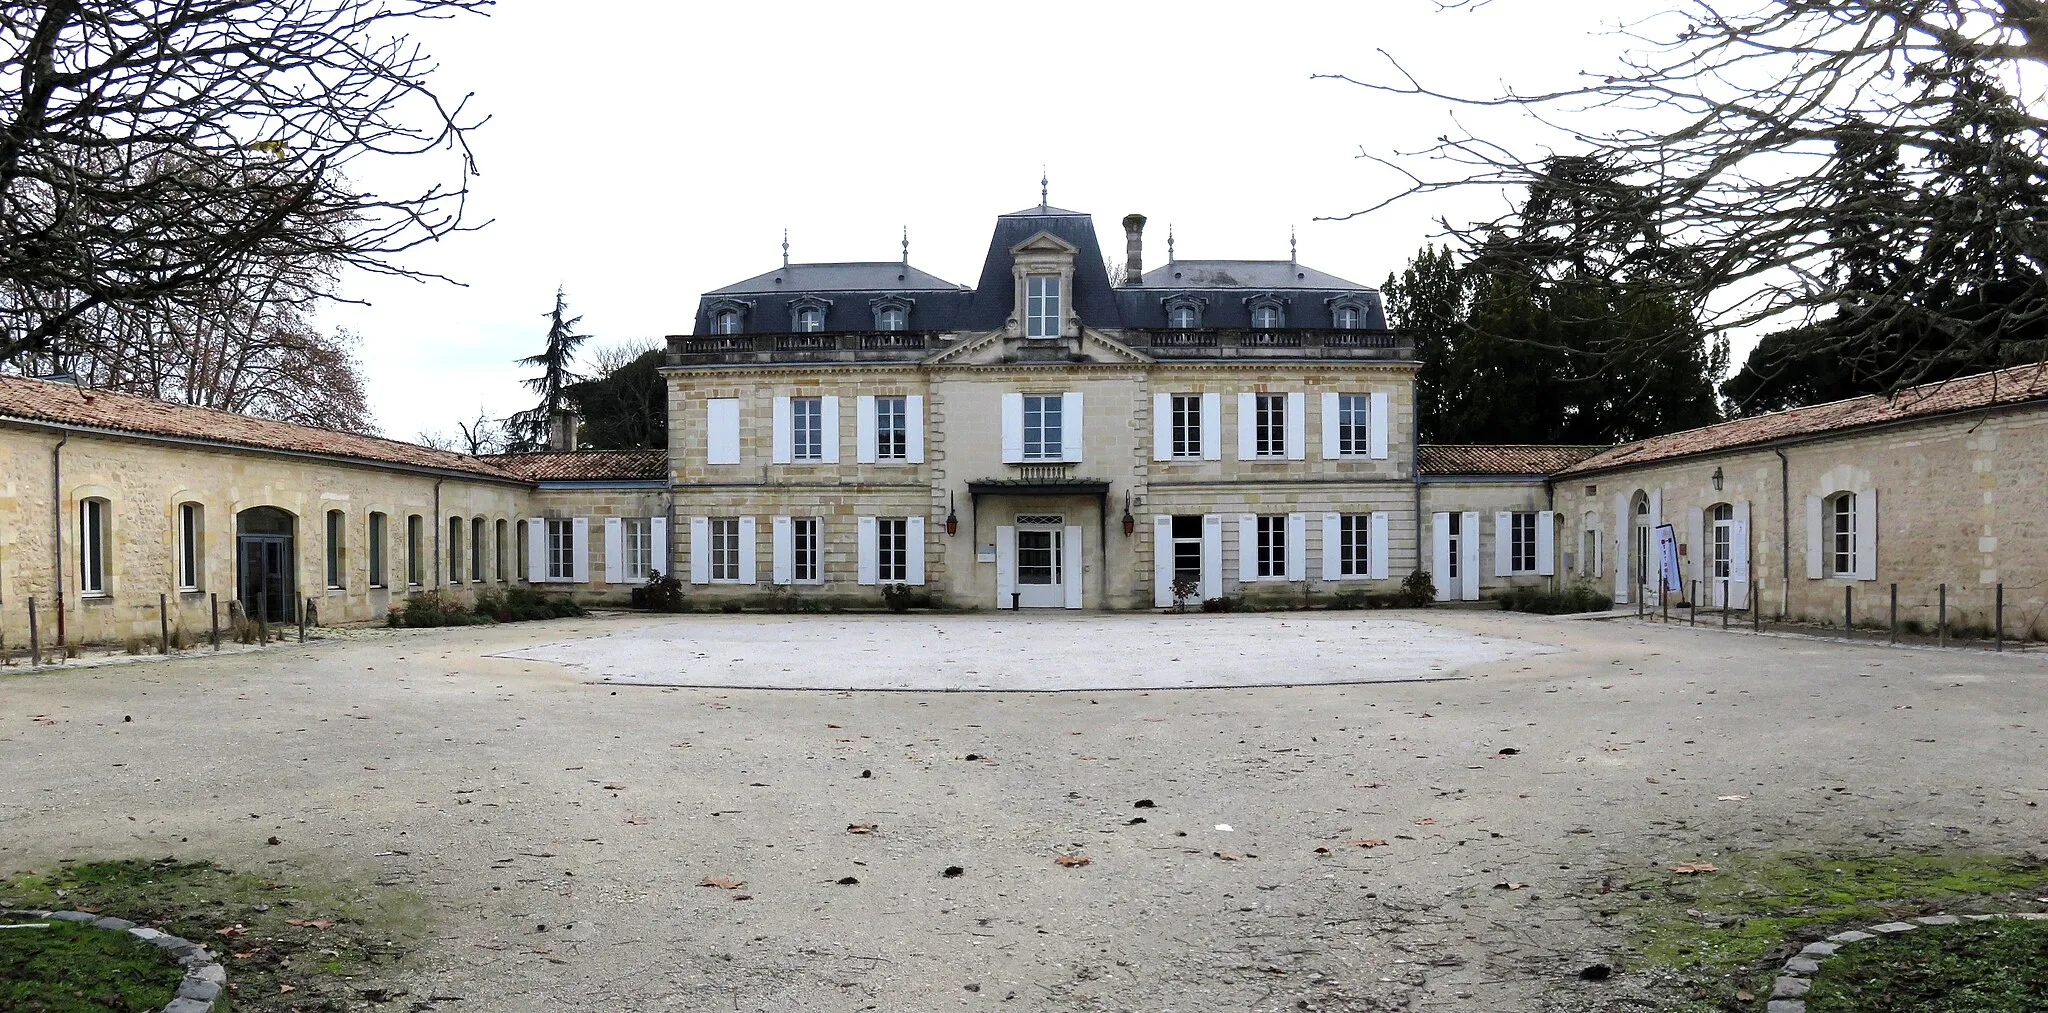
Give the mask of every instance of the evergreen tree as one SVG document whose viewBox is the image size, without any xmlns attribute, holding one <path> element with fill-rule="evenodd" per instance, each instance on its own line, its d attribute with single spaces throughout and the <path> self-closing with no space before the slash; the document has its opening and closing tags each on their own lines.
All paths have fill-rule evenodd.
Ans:
<svg viewBox="0 0 2048 1013">
<path fill-rule="evenodd" d="M 540 374 L 520 382 L 540 397 L 536 408 L 516 413 L 506 421 L 513 452 L 528 452 L 547 448 L 552 415 L 564 405 L 563 395 L 566 388 L 579 379 L 571 369 L 578 348 L 589 336 L 575 332 L 582 317 L 568 317 L 564 292 L 558 288 L 553 310 L 547 315 L 550 320 L 544 349 L 540 353 L 517 360 L 518 365 L 541 369 Z"/>
</svg>

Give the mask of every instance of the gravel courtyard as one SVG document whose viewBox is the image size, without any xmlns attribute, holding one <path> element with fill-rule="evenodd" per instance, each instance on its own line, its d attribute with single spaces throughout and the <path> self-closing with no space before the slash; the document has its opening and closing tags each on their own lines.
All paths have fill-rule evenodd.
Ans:
<svg viewBox="0 0 2048 1013">
<path fill-rule="evenodd" d="M 674 627 L 639 616 L 395 634 L 336 643 L 0 679 L 0 870 L 32 870 L 64 858 L 169 856 L 404 886 L 433 905 L 440 934 L 405 984 L 413 997 L 462 997 L 438 1011 L 793 1010 L 1585 1010 L 1623 982 L 1579 983 L 1575 970 L 1620 945 L 1624 928 L 1588 900 L 1598 883 L 1733 850 L 1926 847 L 2023 852 L 2046 836 L 2048 657 L 1892 649 L 1639 624 L 1432 611 L 1414 618 L 1450 681 L 1305 685 L 1354 659 L 1332 646 L 1350 619 L 1180 617 L 1207 656 L 1231 648 L 1231 628 L 1260 631 L 1234 648 L 1301 676 L 1293 687 L 1118 692 L 852 693 L 592 684 L 603 674 L 505 654 L 587 638 L 659 644 Z M 1002 627 L 1011 651 L 1164 670 L 1149 619 L 1069 616 Z M 991 619 L 879 619 L 804 629 L 811 618 L 721 617 L 699 621 L 707 644 L 870 633 L 898 647 L 967 635 L 994 645 Z M 1378 665 L 1386 629 L 1351 631 Z"/>
</svg>

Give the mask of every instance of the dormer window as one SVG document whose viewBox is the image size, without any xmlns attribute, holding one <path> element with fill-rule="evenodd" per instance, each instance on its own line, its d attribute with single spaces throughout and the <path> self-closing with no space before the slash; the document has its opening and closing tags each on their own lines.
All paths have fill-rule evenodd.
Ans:
<svg viewBox="0 0 2048 1013">
<path fill-rule="evenodd" d="M 1205 300 L 1183 295 L 1166 298 L 1163 302 L 1169 327 L 1173 329 L 1195 329 L 1202 327 L 1202 314 L 1206 304 Z"/>
<path fill-rule="evenodd" d="M 876 329 L 883 331 L 901 331 L 906 329 L 906 315 L 902 309 L 889 307 L 878 312 L 876 320 Z"/>
<path fill-rule="evenodd" d="M 871 300 L 870 306 L 874 314 L 874 328 L 878 331 L 905 331 L 908 327 L 908 316 L 911 309 L 911 301 L 905 298 L 891 295 Z"/>
<path fill-rule="evenodd" d="M 1026 324 L 1026 337 L 1050 338 L 1062 336 L 1061 277 L 1054 275 L 1029 275 L 1027 279 Z"/>
<path fill-rule="evenodd" d="M 1355 295 L 1342 295 L 1329 300 L 1332 327 L 1341 330 L 1359 330 L 1365 325 L 1369 303 L 1362 297 Z"/>
<path fill-rule="evenodd" d="M 714 315 L 712 329 L 713 334 L 738 334 L 742 331 L 741 316 L 737 310 L 721 310 Z"/>
<path fill-rule="evenodd" d="M 1252 328 L 1259 330 L 1275 330 L 1284 326 L 1282 310 L 1278 305 L 1267 303 L 1255 304 L 1251 309 Z"/>
<path fill-rule="evenodd" d="M 798 333 L 815 333 L 825 330 L 827 311 L 830 305 L 829 301 L 806 294 L 794 300 L 791 305 L 791 322 L 790 331 Z"/>
</svg>

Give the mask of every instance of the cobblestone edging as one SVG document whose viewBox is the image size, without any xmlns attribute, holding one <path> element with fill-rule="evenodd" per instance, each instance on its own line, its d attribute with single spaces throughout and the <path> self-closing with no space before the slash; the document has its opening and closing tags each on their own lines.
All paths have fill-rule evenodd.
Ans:
<svg viewBox="0 0 2048 1013">
<path fill-rule="evenodd" d="M 164 949 L 174 956 L 185 972 L 174 999 L 164 1007 L 162 1013 L 211 1013 L 225 986 L 225 969 L 204 946 L 127 920 L 78 911 L 35 912 L 36 917 L 91 925 L 111 931 L 122 931 Z"/>
<path fill-rule="evenodd" d="M 1923 926 L 1944 926 L 1967 922 L 2005 919 L 2028 920 L 2048 920 L 2048 913 L 2016 913 L 1980 915 L 1936 915 L 1872 925 L 1866 929 L 1842 932 L 1808 945 L 1783 965 L 1766 1006 L 1766 1013 L 1807 1013 L 1806 997 L 1811 987 L 1811 979 L 1818 971 L 1822 962 L 1845 947 L 1867 940 L 1913 931 Z"/>
</svg>

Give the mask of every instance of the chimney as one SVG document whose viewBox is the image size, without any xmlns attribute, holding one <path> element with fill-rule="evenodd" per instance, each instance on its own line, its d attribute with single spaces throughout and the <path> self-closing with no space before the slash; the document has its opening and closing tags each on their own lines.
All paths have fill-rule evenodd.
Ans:
<svg viewBox="0 0 2048 1013">
<path fill-rule="evenodd" d="M 578 431 L 581 419 L 573 412 L 559 409 L 551 415 L 549 429 L 549 450 L 560 452 L 572 452 L 578 449 Z"/>
<path fill-rule="evenodd" d="M 1123 220 L 1127 241 L 1125 276 L 1125 284 L 1129 286 L 1143 286 L 1142 233 L 1146 220 L 1143 215 L 1134 213 L 1126 216 Z"/>
</svg>

